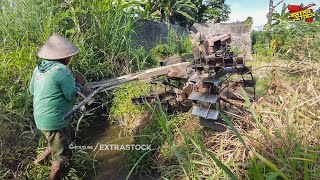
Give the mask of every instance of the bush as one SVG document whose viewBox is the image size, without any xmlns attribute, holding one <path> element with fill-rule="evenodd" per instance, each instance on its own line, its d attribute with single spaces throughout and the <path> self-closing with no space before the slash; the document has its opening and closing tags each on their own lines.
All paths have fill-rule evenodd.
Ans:
<svg viewBox="0 0 320 180">
<path fill-rule="evenodd" d="M 192 44 L 188 36 L 184 36 L 173 29 L 171 27 L 168 32 L 167 38 L 167 42 L 166 43 L 160 42 L 159 43 L 156 47 L 152 48 L 151 51 L 152 56 L 156 58 L 159 61 L 161 61 L 170 56 L 175 54 L 179 55 L 183 55 L 188 54 L 192 52 Z"/>
<path fill-rule="evenodd" d="M 287 27 L 280 25 L 276 26 L 273 31 L 273 39 L 276 39 L 277 41 L 278 52 L 281 57 L 288 59 L 293 59 L 301 61 L 306 59 L 306 58 L 311 60 L 318 61 L 320 60 L 319 58 L 320 52 L 319 53 L 320 37 L 320 22 L 316 21 L 312 23 L 300 22 L 301 21 L 292 23 L 289 27 Z"/>
<path fill-rule="evenodd" d="M 320 53 L 319 49 L 320 41 L 320 35 L 319 31 L 320 27 L 320 22 L 316 21 L 312 23 L 307 23 L 303 21 L 296 22 L 286 23 L 275 25 L 272 29 L 271 35 L 273 40 L 271 42 L 270 46 L 265 44 L 266 32 L 261 32 L 253 31 L 252 34 L 253 50 L 254 54 L 258 57 L 267 57 L 269 60 L 274 54 L 283 59 L 290 60 L 304 61 L 307 60 L 315 61 L 319 61 L 319 57 Z"/>
</svg>

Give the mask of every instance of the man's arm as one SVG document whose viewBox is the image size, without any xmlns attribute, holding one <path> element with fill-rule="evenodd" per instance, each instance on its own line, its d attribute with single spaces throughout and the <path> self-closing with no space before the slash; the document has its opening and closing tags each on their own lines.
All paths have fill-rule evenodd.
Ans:
<svg viewBox="0 0 320 180">
<path fill-rule="evenodd" d="M 77 83 L 77 86 L 71 74 L 66 76 L 65 77 L 65 78 L 61 80 L 60 84 L 61 90 L 62 88 L 63 93 L 67 100 L 71 102 L 75 102 L 77 97 L 76 96 L 76 91 L 80 91 L 80 87 Z"/>
</svg>

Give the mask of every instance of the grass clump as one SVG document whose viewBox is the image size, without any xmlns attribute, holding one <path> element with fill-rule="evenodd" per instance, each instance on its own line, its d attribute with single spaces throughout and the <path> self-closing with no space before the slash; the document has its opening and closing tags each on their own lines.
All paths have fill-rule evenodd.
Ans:
<svg viewBox="0 0 320 180">
<path fill-rule="evenodd" d="M 113 97 L 114 95 L 113 103 L 110 110 L 110 119 L 116 122 L 119 122 L 122 127 L 123 125 L 123 127 L 127 133 L 131 134 L 139 124 L 139 121 L 143 120 L 143 116 L 146 110 L 147 109 L 143 106 L 133 104 L 132 99 L 132 98 L 144 96 L 148 95 L 151 91 L 152 85 L 147 83 L 136 81 L 138 82 L 133 82 L 122 86 L 117 89 L 118 90 L 113 91 Z"/>
<path fill-rule="evenodd" d="M 0 111 L 0 156 L 1 156 L 0 161 L 0 179 L 16 179 L 21 176 L 21 175 L 24 170 L 32 160 L 35 153 L 34 152 L 38 144 L 37 141 L 39 134 L 31 132 L 28 127 L 22 123 L 17 123 L 21 117 L 11 114 Z"/>
<path fill-rule="evenodd" d="M 128 159 L 127 164 L 127 170 L 128 168 L 131 172 L 132 171 L 130 175 L 139 175 L 143 177 L 145 175 L 152 174 L 156 174 L 157 172 L 151 167 L 158 163 L 158 158 L 156 153 L 159 148 L 160 147 L 161 147 L 165 140 L 163 132 L 162 133 L 161 128 L 159 125 L 158 121 L 152 116 L 149 121 L 145 124 L 143 128 L 140 132 L 134 139 L 135 144 L 151 144 L 151 147 L 152 151 L 131 151 L 125 154 Z"/>
<path fill-rule="evenodd" d="M 135 143 L 140 144 L 152 144 L 153 150 L 152 152 L 133 151 L 128 154 L 130 162 L 133 161 L 130 165 L 132 172 L 147 172 L 155 174 L 164 179 L 191 179 L 212 178 L 214 173 L 218 172 L 215 177 L 231 177 L 235 180 L 235 176 L 231 172 L 228 167 L 219 160 L 216 155 L 206 149 L 204 141 L 205 134 L 196 130 L 190 133 L 178 128 L 185 123 L 189 123 L 184 115 L 174 115 L 168 116 L 163 110 L 159 103 L 154 106 L 149 106 L 152 116 L 151 120 L 135 140 Z M 176 139 L 181 136 L 180 142 Z"/>
<path fill-rule="evenodd" d="M 157 46 L 151 49 L 151 53 L 153 57 L 155 57 L 156 60 L 160 61 L 164 60 L 170 56 L 173 55 L 181 55 L 181 56 L 192 53 L 192 45 L 191 41 L 189 37 L 179 33 L 175 30 L 173 28 L 169 28 L 167 38 L 166 37 L 167 42 L 163 43 L 164 42 L 159 42 Z"/>
</svg>

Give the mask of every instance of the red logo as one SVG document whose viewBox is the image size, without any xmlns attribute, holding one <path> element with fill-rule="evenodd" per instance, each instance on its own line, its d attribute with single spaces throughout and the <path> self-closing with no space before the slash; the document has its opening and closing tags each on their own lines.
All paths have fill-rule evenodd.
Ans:
<svg viewBox="0 0 320 180">
<path fill-rule="evenodd" d="M 307 22 L 313 22 L 315 15 L 315 14 L 312 9 L 308 9 L 310 8 L 316 5 L 317 4 L 312 3 L 304 7 L 301 5 L 290 5 L 289 4 L 288 9 L 290 13 L 290 19 L 297 20 L 297 21 L 304 20 Z"/>
</svg>

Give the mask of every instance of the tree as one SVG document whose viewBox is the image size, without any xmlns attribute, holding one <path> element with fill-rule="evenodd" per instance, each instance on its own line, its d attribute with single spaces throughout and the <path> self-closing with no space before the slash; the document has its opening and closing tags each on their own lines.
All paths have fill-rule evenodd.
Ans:
<svg viewBox="0 0 320 180">
<path fill-rule="evenodd" d="M 202 12 L 198 12 L 198 14 L 202 15 L 202 18 L 197 19 L 198 22 L 215 21 L 213 22 L 219 23 L 223 21 L 227 21 L 229 19 L 230 9 L 229 5 L 225 4 L 225 0 L 210 0 L 208 1 L 204 1 L 205 10 L 202 14 Z"/>
<path fill-rule="evenodd" d="M 250 15 L 249 17 L 247 17 L 245 21 L 242 22 L 245 24 L 245 26 L 250 27 L 252 27 L 253 23 L 253 19 Z"/>
<path fill-rule="evenodd" d="M 285 0 L 281 0 L 275 5 L 274 6 L 274 2 L 275 1 L 271 0 L 269 2 L 269 11 L 267 15 L 268 22 L 267 23 L 265 27 L 266 31 L 266 36 L 265 43 L 269 46 L 271 39 L 271 33 L 270 35 L 271 27 L 272 23 L 273 13 L 274 12 L 276 7 L 284 1 Z"/>
<path fill-rule="evenodd" d="M 177 17 L 177 18 L 181 24 L 190 26 L 195 22 L 209 22 L 209 21 L 217 23 L 224 21 L 226 21 L 229 19 L 230 9 L 229 5 L 225 4 L 225 0 L 192 0 L 192 3 L 197 7 L 197 11 L 193 12 L 192 14 L 194 18 L 194 21 L 190 21 L 186 19 Z"/>
<path fill-rule="evenodd" d="M 162 22 L 168 22 L 172 24 L 174 24 L 178 21 L 176 17 L 180 17 L 188 20 L 189 21 L 193 21 L 194 19 L 192 16 L 192 12 L 197 11 L 197 7 L 193 4 L 191 0 L 162 0 L 158 1 L 152 0 L 147 0 L 147 2 L 148 6 L 144 6 L 147 7 L 150 12 L 150 14 L 149 18 L 154 18 L 161 21 Z"/>
<path fill-rule="evenodd" d="M 178 24 L 182 26 L 191 26 L 195 22 L 209 22 L 207 21 L 219 22 L 229 20 L 230 8 L 226 3 L 225 5 L 225 0 L 162 0 L 158 1 L 152 0 L 141 0 L 140 6 L 143 10 L 139 14 L 143 15 L 142 17 L 144 18 L 157 20 L 163 22 L 168 22 L 172 24 Z"/>
<path fill-rule="evenodd" d="M 272 20 L 276 22 L 272 24 L 271 23 L 271 27 L 273 27 L 279 24 L 286 24 L 288 21 L 290 14 L 290 13 L 291 12 L 287 11 L 288 5 L 287 6 L 284 2 L 280 13 L 277 12 L 273 13 L 273 17 L 272 15 L 273 19 Z"/>
</svg>

